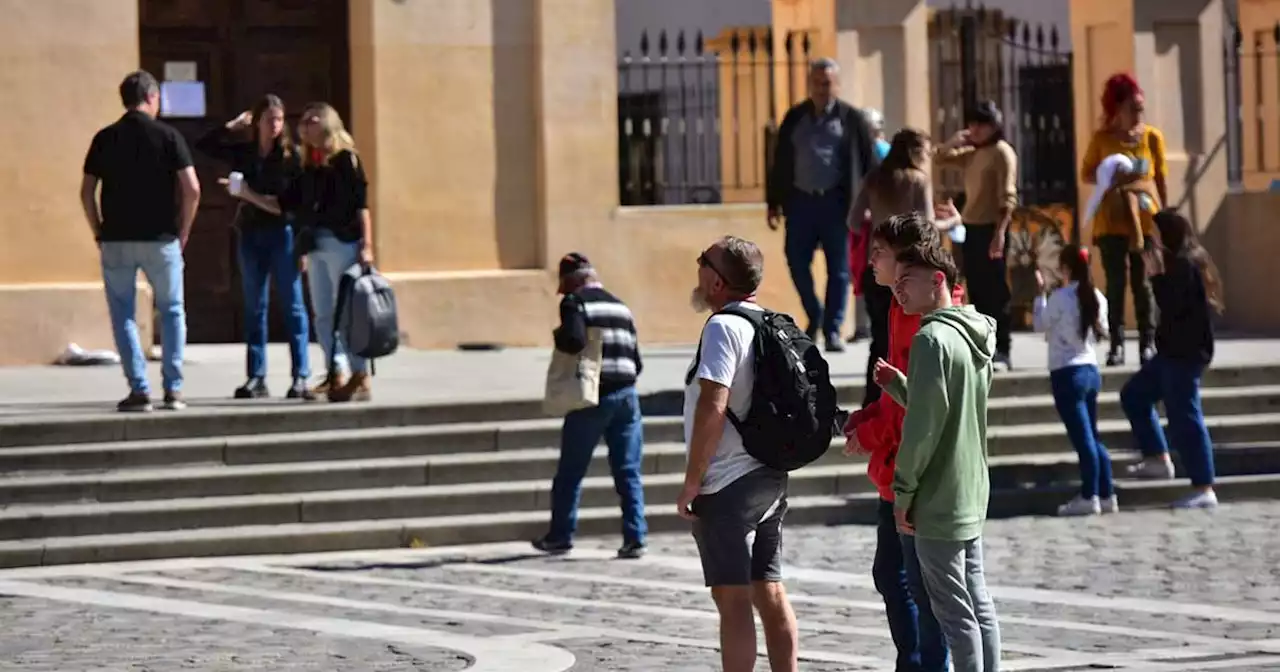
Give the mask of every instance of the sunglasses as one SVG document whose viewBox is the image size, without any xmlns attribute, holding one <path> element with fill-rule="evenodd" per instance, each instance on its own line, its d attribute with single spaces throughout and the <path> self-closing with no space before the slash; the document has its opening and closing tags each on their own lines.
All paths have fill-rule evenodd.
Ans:
<svg viewBox="0 0 1280 672">
<path fill-rule="evenodd" d="M 724 273 L 710 261 L 705 252 L 696 259 L 701 268 L 707 268 L 713 271 L 723 281 L 727 284 L 730 284 Z"/>
</svg>

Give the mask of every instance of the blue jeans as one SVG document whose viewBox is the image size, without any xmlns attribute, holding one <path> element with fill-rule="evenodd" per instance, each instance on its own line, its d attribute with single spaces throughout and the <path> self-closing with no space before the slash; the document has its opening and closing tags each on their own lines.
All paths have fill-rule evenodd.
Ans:
<svg viewBox="0 0 1280 672">
<path fill-rule="evenodd" d="M 278 296 L 287 303 L 286 318 L 290 336 L 291 368 L 293 379 L 310 377 L 308 349 L 309 339 L 309 321 L 303 294 L 301 276 L 294 254 L 293 234 L 291 226 L 280 227 L 252 227 L 240 231 L 238 254 L 243 284 L 247 376 L 254 378 L 264 378 L 267 372 L 266 349 L 268 340 L 269 280 L 274 279 Z"/>
<path fill-rule="evenodd" d="M 849 205 L 846 197 L 837 192 L 816 196 L 798 193 L 791 199 L 786 208 L 785 254 L 793 282 L 812 328 L 820 327 L 824 336 L 838 336 L 843 322 L 850 291 L 849 248 L 846 220 Z M 817 297 L 811 267 L 816 250 L 820 245 L 823 249 L 827 271 L 827 285 L 824 304 Z"/>
<path fill-rule="evenodd" d="M 175 240 L 167 242 L 104 242 L 100 244 L 101 262 L 105 291 L 116 347 L 121 357 L 123 369 L 132 393 L 150 395 L 150 387 L 147 377 L 145 350 L 140 342 L 136 320 L 136 289 L 137 273 L 141 269 L 152 289 L 161 332 L 163 389 L 167 392 L 180 392 L 183 383 L 182 364 L 186 335 L 184 299 L 184 260 L 180 244 Z"/>
<path fill-rule="evenodd" d="M 1164 456 L 1170 451 L 1154 405 L 1159 401 L 1163 401 L 1168 419 L 1168 434 L 1182 458 L 1183 465 L 1194 486 L 1211 486 L 1214 481 L 1214 464 L 1211 441 L 1204 419 L 1201 402 L 1200 390 L 1203 367 L 1196 363 L 1170 359 L 1158 354 L 1143 366 L 1122 388 L 1121 401 L 1124 412 L 1130 423 L 1137 446 L 1145 457 Z"/>
<path fill-rule="evenodd" d="M 317 339 L 325 352 L 326 364 L 332 362 L 330 373 L 344 373 L 348 371 L 362 373 L 367 372 L 367 359 L 348 353 L 339 339 L 335 343 L 334 330 L 337 295 L 340 278 L 348 269 L 359 261 L 360 242 L 343 242 L 327 229 L 315 229 L 315 249 L 308 254 L 308 281 L 314 314 Z"/>
<path fill-rule="evenodd" d="M 895 609 L 889 605 L 889 597 L 885 595 L 886 613 L 890 622 L 890 630 L 899 652 L 896 672 L 908 672 L 918 670 L 922 672 L 949 672 L 949 648 L 933 610 L 926 591 L 913 536 L 898 534 L 893 517 L 893 503 L 881 500 L 876 558 L 873 570 L 873 578 L 879 591 L 882 581 L 880 568 L 882 551 L 888 554 L 893 550 L 882 550 L 896 546 L 899 550 L 901 579 L 905 581 L 910 591 L 906 598 L 913 601 L 912 616 L 918 616 L 912 625 L 919 651 L 904 660 L 903 648 L 899 641 L 899 626 L 895 626 L 894 619 L 902 617 L 900 607 L 896 616 Z M 889 523 L 885 518 L 886 503 Z"/>
<path fill-rule="evenodd" d="M 1085 498 L 1099 497 L 1108 498 L 1114 494 L 1111 459 L 1097 428 L 1097 399 L 1101 386 L 1101 377 L 1097 365 L 1075 365 L 1051 371 L 1050 379 L 1052 392 L 1058 413 L 1078 454 L 1081 476 L 1081 496 Z"/>
<path fill-rule="evenodd" d="M 594 450 L 603 435 L 608 449 L 608 459 L 616 490 L 621 500 L 623 537 L 625 541 L 643 543 L 647 534 L 647 526 L 644 516 L 644 496 L 640 472 L 643 449 L 643 433 L 638 396 L 634 385 L 601 395 L 598 405 L 569 413 L 564 417 L 560 456 L 552 490 L 552 518 L 548 539 L 557 542 L 570 542 L 576 530 L 581 483 L 589 468 Z"/>
</svg>

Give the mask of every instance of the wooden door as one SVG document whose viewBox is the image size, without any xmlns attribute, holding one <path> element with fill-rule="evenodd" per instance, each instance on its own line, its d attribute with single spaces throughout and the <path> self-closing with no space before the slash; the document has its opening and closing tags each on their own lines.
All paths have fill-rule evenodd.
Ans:
<svg viewBox="0 0 1280 672">
<path fill-rule="evenodd" d="M 273 93 L 285 100 L 292 128 L 304 104 L 314 101 L 327 101 L 349 120 L 349 66 L 347 40 L 347 1 L 339 0 L 140 0 L 140 40 L 142 67 L 162 79 L 166 61 L 195 62 L 199 81 L 205 82 L 207 107 L 204 119 L 163 119 L 182 132 L 192 145 L 201 134 L 252 106 L 264 93 Z M 243 338 L 243 296 L 236 254 L 237 240 L 231 224 L 235 203 L 215 181 L 226 174 L 227 167 L 195 151 L 196 168 L 203 188 L 203 197 L 186 254 L 186 300 L 189 343 L 238 342 Z M 270 328 L 272 341 L 287 338 L 278 298 L 272 289 Z"/>
</svg>

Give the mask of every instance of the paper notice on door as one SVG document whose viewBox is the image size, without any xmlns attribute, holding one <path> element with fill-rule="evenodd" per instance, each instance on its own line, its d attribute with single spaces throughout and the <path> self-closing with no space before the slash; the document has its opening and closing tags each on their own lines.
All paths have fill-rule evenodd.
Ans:
<svg viewBox="0 0 1280 672">
<path fill-rule="evenodd" d="M 198 79 L 197 65 L 196 62 L 184 61 L 169 61 L 164 63 L 164 81 L 194 81 Z"/>
<path fill-rule="evenodd" d="M 172 118 L 202 118 L 206 116 L 205 83 L 197 81 L 166 81 L 161 84 L 161 116 Z"/>
</svg>

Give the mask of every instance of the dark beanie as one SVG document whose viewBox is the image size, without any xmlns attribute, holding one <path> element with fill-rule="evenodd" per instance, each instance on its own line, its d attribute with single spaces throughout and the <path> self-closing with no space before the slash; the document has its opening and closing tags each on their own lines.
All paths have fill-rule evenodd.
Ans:
<svg viewBox="0 0 1280 672">
<path fill-rule="evenodd" d="M 1001 111 L 994 101 L 988 100 L 977 103 L 974 109 L 970 111 L 968 123 L 989 124 L 996 126 L 1003 126 L 1003 115 Z"/>
<path fill-rule="evenodd" d="M 564 256 L 559 263 L 559 276 L 564 277 L 585 269 L 591 268 L 591 264 L 585 256 L 575 251 Z"/>
</svg>

